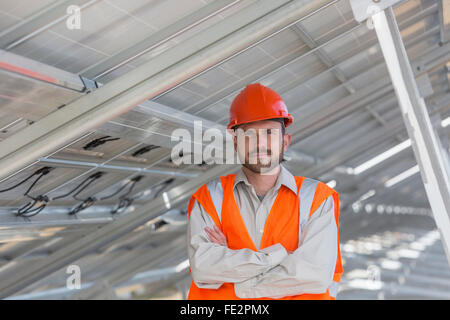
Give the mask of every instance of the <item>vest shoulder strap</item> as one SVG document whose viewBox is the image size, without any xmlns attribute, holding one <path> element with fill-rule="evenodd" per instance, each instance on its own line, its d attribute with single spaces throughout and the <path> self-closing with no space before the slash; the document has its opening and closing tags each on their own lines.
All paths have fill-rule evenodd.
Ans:
<svg viewBox="0 0 450 320">
<path fill-rule="evenodd" d="M 311 214 L 311 210 L 312 206 L 317 185 L 318 185 L 319 181 L 314 179 L 304 177 L 302 182 L 300 186 L 299 195 L 298 193 L 299 201 L 299 235 L 302 233 L 300 232 Z"/>
<path fill-rule="evenodd" d="M 214 206 L 219 219 L 221 222 L 222 218 L 221 216 L 222 214 L 223 192 L 222 184 L 220 179 L 216 179 L 207 183 L 206 186 L 209 191 L 210 196 Z"/>
<path fill-rule="evenodd" d="M 191 211 L 195 201 L 196 199 L 203 208 L 211 217 L 217 226 L 221 229 L 221 222 L 216 211 L 215 205 L 214 204 L 211 198 L 210 193 L 206 185 L 204 184 L 193 194 L 190 200 L 188 208 L 188 215 L 190 219 L 190 217 Z"/>
<path fill-rule="evenodd" d="M 317 209 L 329 196 L 333 196 L 334 204 L 334 214 L 337 227 L 339 229 L 339 196 L 337 192 L 321 181 L 309 178 L 304 178 L 299 191 L 299 238 L 301 235 L 301 231 L 309 218 Z M 341 260 L 339 241 L 339 232 L 337 237 L 338 246 L 337 248 L 338 252 L 333 281 L 332 288 L 330 288 L 330 294 L 335 297 L 337 292 L 337 283 L 340 281 L 343 271 Z M 300 237 L 299 242 L 300 244 Z"/>
</svg>

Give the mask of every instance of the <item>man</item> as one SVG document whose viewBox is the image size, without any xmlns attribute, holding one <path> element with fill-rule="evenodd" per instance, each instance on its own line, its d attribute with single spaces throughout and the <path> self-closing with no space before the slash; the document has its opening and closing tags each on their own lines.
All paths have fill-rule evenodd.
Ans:
<svg viewBox="0 0 450 320">
<path fill-rule="evenodd" d="M 293 120 L 280 96 L 274 91 L 258 83 L 248 85 L 240 92 L 231 105 L 228 129 L 234 133 L 234 146 L 243 165 L 238 173 L 221 177 L 202 186 L 192 197 L 189 203 L 188 252 L 193 280 L 187 299 L 334 299 L 342 271 L 338 234 L 338 193 L 322 182 L 304 177 L 295 177 L 280 164 L 291 140 L 291 136 L 283 131 Z M 247 139 L 247 132 L 253 132 L 257 139 Z"/>
</svg>

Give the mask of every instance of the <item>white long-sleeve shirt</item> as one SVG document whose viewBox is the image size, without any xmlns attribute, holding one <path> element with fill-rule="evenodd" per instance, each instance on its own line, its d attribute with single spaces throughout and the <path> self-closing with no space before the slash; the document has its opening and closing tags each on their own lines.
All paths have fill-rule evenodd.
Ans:
<svg viewBox="0 0 450 320">
<path fill-rule="evenodd" d="M 334 216 L 334 200 L 332 196 L 328 197 L 316 210 L 301 228 L 299 248 L 290 255 L 280 243 L 260 250 L 260 244 L 266 220 L 279 189 L 283 184 L 297 195 L 297 188 L 295 179 L 291 173 L 282 166 L 279 176 L 274 186 L 260 202 L 253 187 L 248 181 L 242 170 L 238 172 L 234 182 L 233 191 L 235 199 L 249 234 L 258 250 L 256 252 L 250 249 L 233 250 L 210 241 L 204 229 L 208 226 L 212 228 L 215 224 L 213 220 L 196 200 L 192 209 L 188 227 L 188 252 L 193 280 L 199 288 L 217 289 L 225 282 L 235 283 L 235 294 L 241 298 L 254 298 L 265 297 L 280 298 L 285 296 L 309 293 L 323 293 L 331 285 L 337 256 L 337 228 Z M 207 184 L 214 201 L 218 202 L 215 208 L 221 208 L 221 197 L 220 178 Z M 220 219 L 220 209 L 217 213 Z"/>
</svg>

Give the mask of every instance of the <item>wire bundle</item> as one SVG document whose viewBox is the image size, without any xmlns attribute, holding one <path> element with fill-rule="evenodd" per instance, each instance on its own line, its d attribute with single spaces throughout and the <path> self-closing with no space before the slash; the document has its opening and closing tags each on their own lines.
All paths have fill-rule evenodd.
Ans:
<svg viewBox="0 0 450 320">
<path fill-rule="evenodd" d="M 40 213 L 47 205 L 51 201 L 61 199 L 70 196 L 74 199 L 81 202 L 68 211 L 68 215 L 74 215 L 88 208 L 98 201 L 106 200 L 114 197 L 125 191 L 118 199 L 118 202 L 110 212 L 112 214 L 116 214 L 120 212 L 124 212 L 127 208 L 131 206 L 137 197 L 130 196 L 136 184 L 144 178 L 144 175 L 139 175 L 129 180 L 112 193 L 106 196 L 98 198 L 91 196 L 84 198 L 79 195 L 96 181 L 106 174 L 100 171 L 92 174 L 86 178 L 71 190 L 64 194 L 51 198 L 44 194 L 33 196 L 30 193 L 40 180 L 44 176 L 55 168 L 49 167 L 44 167 L 37 170 L 21 181 L 12 186 L 0 191 L 0 193 L 6 192 L 14 189 L 22 185 L 34 177 L 36 177 L 23 195 L 31 200 L 16 210 L 16 215 L 23 217 L 31 217 Z M 154 197 L 156 197 L 169 185 L 176 179 L 170 178 L 159 183 L 153 187 L 154 191 Z"/>
<path fill-rule="evenodd" d="M 111 198 L 116 195 L 118 194 L 127 187 L 128 187 L 128 191 L 121 196 L 119 197 L 119 201 L 115 208 L 111 210 L 111 213 L 114 214 L 125 211 L 133 202 L 135 199 L 131 197 L 127 197 L 132 191 L 137 182 L 139 182 L 143 177 L 142 175 L 138 175 L 127 182 L 121 187 L 113 193 L 107 196 L 100 198 L 100 200 L 103 200 Z"/>
<path fill-rule="evenodd" d="M 37 176 L 33 183 L 29 187 L 23 195 L 31 199 L 32 200 L 17 209 L 16 215 L 24 217 L 30 217 L 38 214 L 45 208 L 49 201 L 49 198 L 45 195 L 39 195 L 34 197 L 29 194 L 34 187 L 41 178 L 49 173 L 49 172 L 55 168 L 49 167 L 44 167 L 39 169 L 18 183 L 6 189 L 0 190 L 0 193 L 6 192 L 15 189 L 29 180 L 33 177 Z"/>
<path fill-rule="evenodd" d="M 73 215 L 93 205 L 97 200 L 95 197 L 90 196 L 86 198 L 82 198 L 78 197 L 79 194 L 95 181 L 102 177 L 105 173 L 100 171 L 91 175 L 85 179 L 80 183 L 73 189 L 67 193 L 53 198 L 52 200 L 56 200 L 64 198 L 70 195 L 76 200 L 81 201 L 81 203 L 74 207 L 69 211 L 69 215 Z"/>
</svg>

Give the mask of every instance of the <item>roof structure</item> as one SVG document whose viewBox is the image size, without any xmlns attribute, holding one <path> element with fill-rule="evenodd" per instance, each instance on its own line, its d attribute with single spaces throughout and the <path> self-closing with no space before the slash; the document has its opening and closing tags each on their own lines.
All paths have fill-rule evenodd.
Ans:
<svg viewBox="0 0 450 320">
<path fill-rule="evenodd" d="M 186 248 L 187 200 L 199 186 L 217 176 L 238 171 L 239 165 L 201 162 L 177 165 L 173 160 L 173 131 L 182 128 L 193 134 L 200 120 L 203 130 L 215 128 L 225 133 L 230 103 L 246 84 L 259 82 L 280 93 L 295 121 L 286 131 L 294 138 L 282 164 L 294 174 L 323 181 L 340 193 L 340 231 L 345 273 L 338 299 L 449 298 L 450 272 L 419 167 L 376 32 L 365 22 L 355 20 L 350 0 L 272 1 L 238 0 L 131 1 L 111 0 L 4 0 L 0 7 L 0 298 L 54 299 L 130 297 L 132 291 L 148 298 L 174 285 L 185 295 L 190 282 Z M 421 97 L 424 99 L 450 177 L 450 41 L 450 6 L 447 1 L 429 0 L 396 1 L 393 10 Z M 79 290 L 66 289 L 67 267 L 73 265 L 79 266 L 84 282 Z"/>
</svg>

